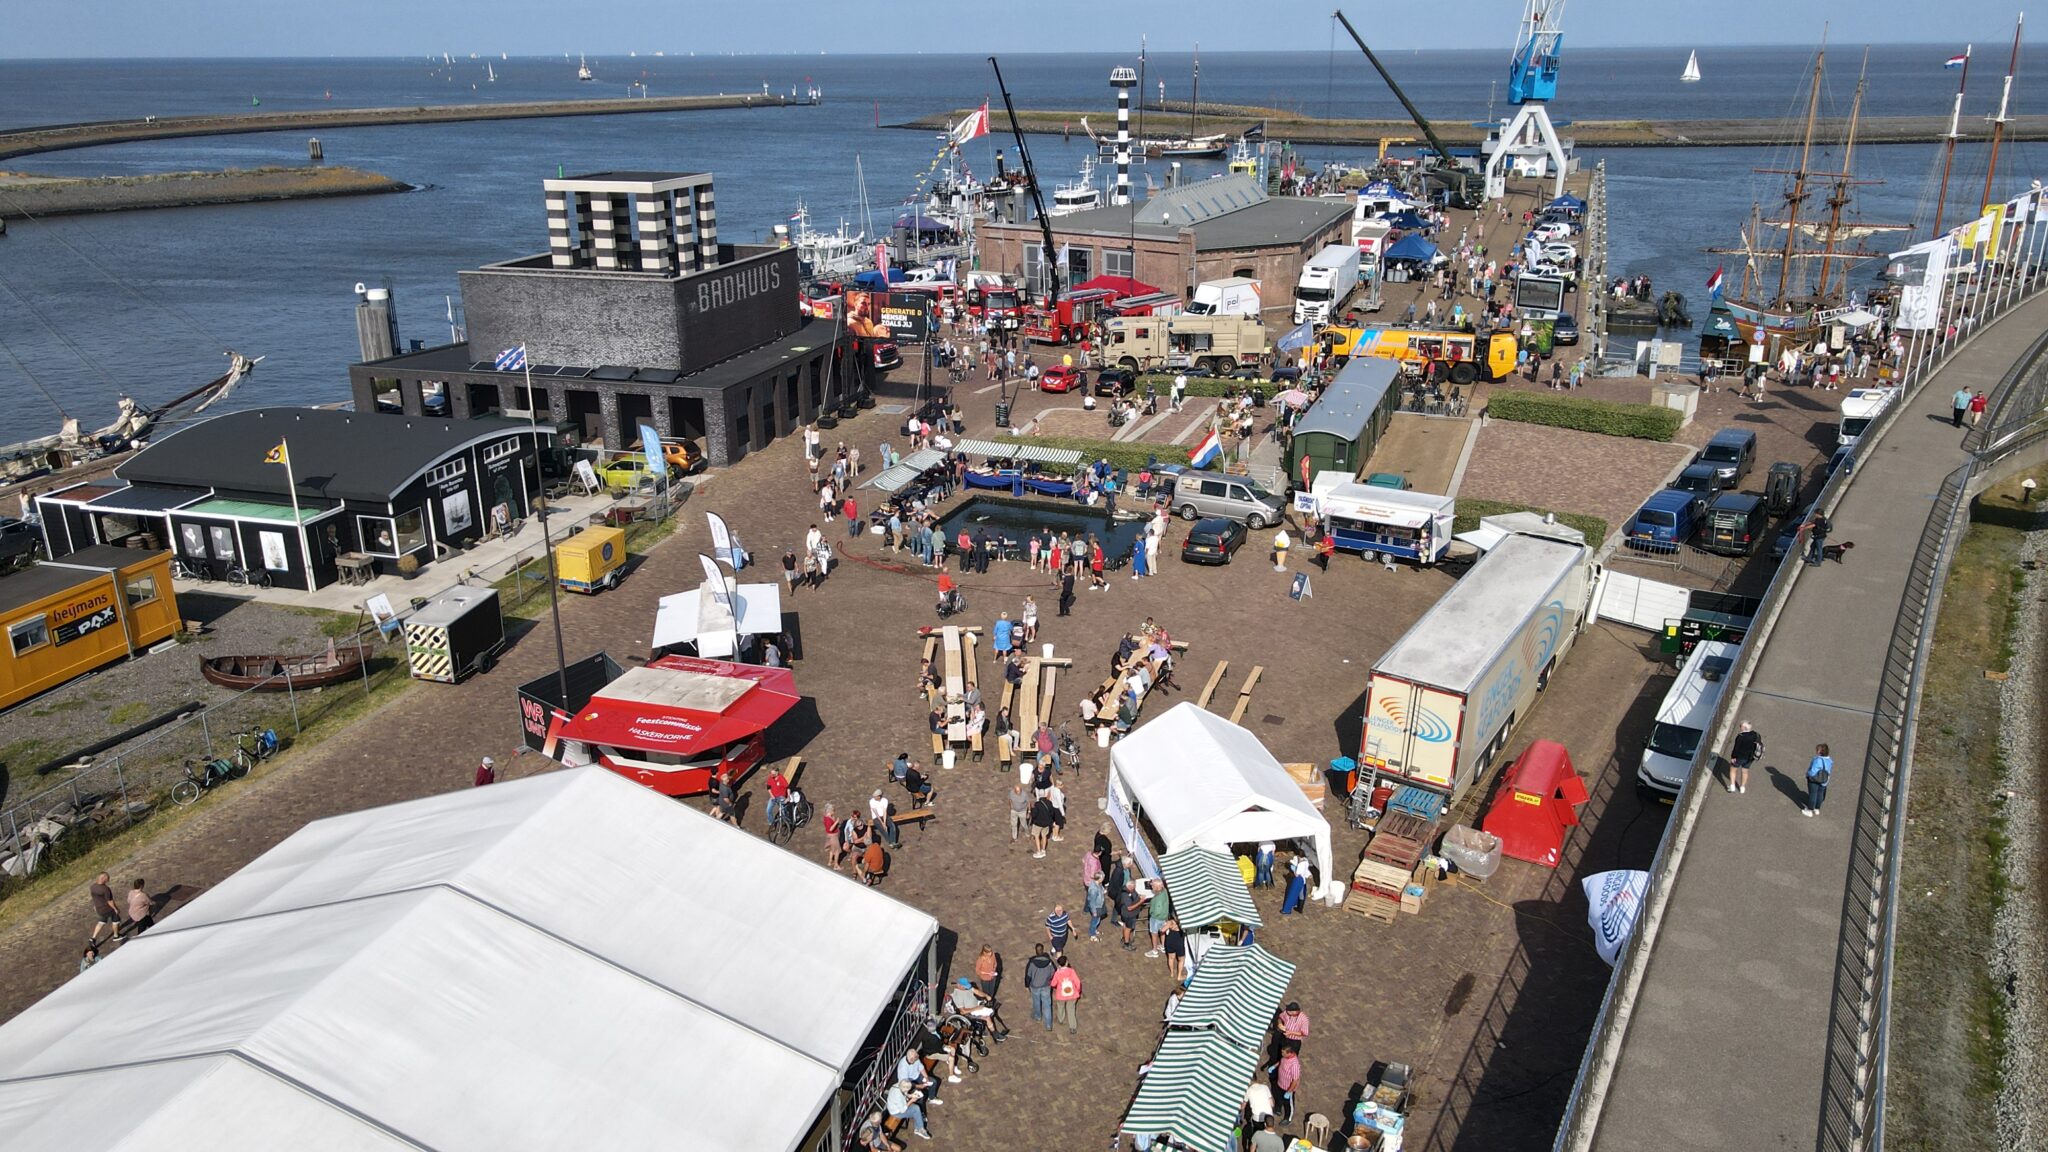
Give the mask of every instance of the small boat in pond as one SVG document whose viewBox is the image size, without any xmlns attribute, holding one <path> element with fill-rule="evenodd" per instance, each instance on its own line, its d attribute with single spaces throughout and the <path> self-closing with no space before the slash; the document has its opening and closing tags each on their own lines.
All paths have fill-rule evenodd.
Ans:
<svg viewBox="0 0 2048 1152">
<path fill-rule="evenodd" d="M 368 650 L 360 645 L 339 649 L 331 640 L 325 652 L 311 655 L 233 655 L 201 658 L 201 671 L 206 680 L 222 687 L 239 690 L 285 691 L 321 687 L 359 675 Z"/>
</svg>

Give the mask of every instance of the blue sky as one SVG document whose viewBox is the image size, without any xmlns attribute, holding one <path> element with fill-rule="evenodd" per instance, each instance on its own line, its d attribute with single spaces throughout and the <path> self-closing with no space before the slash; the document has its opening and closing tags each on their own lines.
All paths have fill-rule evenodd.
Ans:
<svg viewBox="0 0 2048 1152">
<path fill-rule="evenodd" d="M 1024 3 L 788 0 L 736 5 L 713 0 L 108 0 L 20 1 L 7 5 L 0 57 L 263 56 L 400 56 L 442 51 L 521 54 L 654 52 L 1018 52 L 1121 49 L 1145 33 L 1161 51 L 1185 50 L 1198 40 L 1209 51 L 1325 48 L 1329 41 L 1328 1 L 1192 0 L 1028 0 Z M 2009 35 L 2018 0 L 1864 0 L 1848 5 L 1815 0 L 1574 0 L 1564 16 L 1568 42 L 1586 46 L 1767 43 L 1805 45 L 1818 41 L 1827 22 L 1832 42 L 1994 43 Z M 1353 0 L 1348 15 L 1382 48 L 1503 48 L 1510 45 L 1522 0 L 1462 0 L 1455 20 L 1397 19 L 1375 29 L 1389 11 L 1410 7 Z"/>
</svg>

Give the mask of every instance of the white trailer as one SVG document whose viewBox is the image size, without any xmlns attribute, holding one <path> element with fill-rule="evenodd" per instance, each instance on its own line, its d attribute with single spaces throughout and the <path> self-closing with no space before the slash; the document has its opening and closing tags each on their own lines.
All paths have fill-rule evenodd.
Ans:
<svg viewBox="0 0 2048 1152">
<path fill-rule="evenodd" d="M 1303 268 L 1296 287 L 1293 320 L 1297 325 L 1306 322 L 1327 323 L 1360 282 L 1361 252 L 1356 244 L 1332 244 L 1319 251 Z"/>
<path fill-rule="evenodd" d="M 1451 803 L 1483 779 L 1584 625 L 1596 576 L 1590 549 L 1567 540 L 1515 533 L 1503 538 L 1372 667 L 1361 744 L 1361 766 L 1377 775 L 1443 792 Z"/>
</svg>

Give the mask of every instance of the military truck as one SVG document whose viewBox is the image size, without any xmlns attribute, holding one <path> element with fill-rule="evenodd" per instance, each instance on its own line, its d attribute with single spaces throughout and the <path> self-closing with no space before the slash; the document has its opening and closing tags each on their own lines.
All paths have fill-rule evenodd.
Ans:
<svg viewBox="0 0 2048 1152">
<path fill-rule="evenodd" d="M 1157 368 L 1204 368 L 1218 375 L 1227 375 L 1242 365 L 1253 364 L 1269 350 L 1267 329 L 1254 318 L 1227 315 L 1181 315 L 1164 318 L 1149 316 L 1116 317 L 1105 322 L 1104 361 L 1135 371 Z"/>
</svg>

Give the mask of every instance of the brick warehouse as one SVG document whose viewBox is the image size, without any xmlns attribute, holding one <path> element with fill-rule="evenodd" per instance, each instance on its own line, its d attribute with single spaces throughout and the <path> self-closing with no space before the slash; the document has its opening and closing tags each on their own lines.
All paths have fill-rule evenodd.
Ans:
<svg viewBox="0 0 2048 1152">
<path fill-rule="evenodd" d="M 641 424 L 652 424 L 663 437 L 700 440 L 711 464 L 725 466 L 870 388 L 853 340 L 838 336 L 829 324 L 808 324 L 798 309 L 798 264 L 793 249 L 719 243 L 711 175 L 707 173 L 606 172 L 545 181 L 549 251 L 458 273 L 469 340 L 350 365 L 351 388 L 358 411 L 393 410 L 420 416 L 436 392 L 456 419 L 493 414 L 524 415 L 534 407 L 587 443 L 631 449 Z M 524 344 L 535 395 L 529 400 L 525 374 L 493 369 L 499 351 Z"/>
<path fill-rule="evenodd" d="M 1099 275 L 1128 276 L 1187 298 L 1201 281 L 1244 275 L 1264 281 L 1266 310 L 1291 308 L 1291 294 L 1302 266 L 1324 246 L 1348 239 L 1352 200 L 1269 196 L 1263 186 L 1249 175 L 1229 175 L 1162 191 L 1140 204 L 1102 207 L 1055 217 L 1050 221 L 1055 245 L 1067 253 L 1062 285 L 1072 286 Z M 980 232 L 983 267 L 1024 278 L 1035 295 L 1046 291 L 1042 259 L 1043 239 L 1036 221 L 1020 224 L 988 224 Z"/>
</svg>

